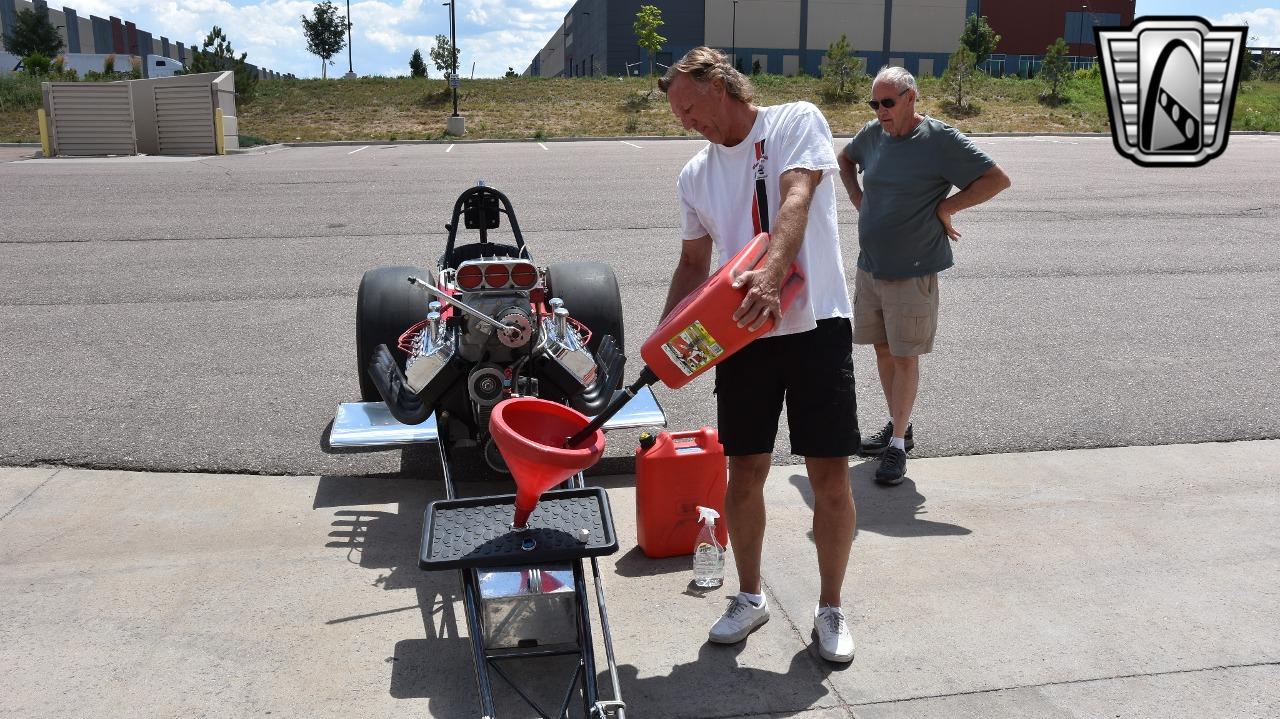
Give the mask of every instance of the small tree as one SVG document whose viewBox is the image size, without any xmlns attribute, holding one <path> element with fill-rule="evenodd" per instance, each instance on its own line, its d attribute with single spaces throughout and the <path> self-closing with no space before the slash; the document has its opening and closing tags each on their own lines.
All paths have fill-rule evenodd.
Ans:
<svg viewBox="0 0 1280 719">
<path fill-rule="evenodd" d="M 752 66 L 752 75 L 759 75 L 762 69 L 761 63 L 759 59 L 754 59 Z"/>
<path fill-rule="evenodd" d="M 450 53 L 451 44 L 448 36 L 438 33 L 435 37 L 435 46 L 429 50 L 429 54 L 433 63 L 441 73 L 451 73 L 461 52 L 455 46 Z"/>
<path fill-rule="evenodd" d="M 1040 79 L 1048 88 L 1047 96 L 1041 96 L 1052 104 L 1061 102 L 1060 88 L 1065 81 L 1070 71 L 1069 64 L 1067 60 L 1068 46 L 1063 38 L 1058 38 L 1054 43 L 1047 47 L 1040 71 Z"/>
<path fill-rule="evenodd" d="M 23 9 L 17 13 L 11 32 L 3 36 L 6 52 L 22 57 L 38 53 L 48 58 L 55 56 L 62 51 L 64 44 L 46 13 L 38 13 L 30 9 Z"/>
<path fill-rule="evenodd" d="M 205 39 L 200 50 L 192 52 L 186 74 L 194 74 L 206 72 L 234 71 L 237 102 L 249 103 L 256 93 L 257 74 L 246 62 L 247 53 L 241 53 L 237 59 L 228 38 L 224 35 L 220 27 L 214 26 Z"/>
<path fill-rule="evenodd" d="M 664 23 L 660 9 L 652 5 L 643 5 L 638 10 L 633 28 L 639 47 L 648 51 L 649 65 L 649 76 L 653 78 L 655 56 L 666 42 L 666 38 L 658 34 L 658 30 Z M 651 83 L 650 92 L 654 89 Z"/>
<path fill-rule="evenodd" d="M 839 40 L 830 44 L 821 64 L 822 84 L 822 94 L 825 101 L 832 102 L 848 102 L 853 100 L 856 94 L 857 78 L 860 67 L 846 36 L 842 34 Z"/>
<path fill-rule="evenodd" d="M 518 78 L 520 74 L 516 72 L 513 67 L 509 66 L 507 71 L 505 72 L 504 77 L 506 79 Z"/>
<path fill-rule="evenodd" d="M 967 18 L 964 29 L 960 37 L 960 43 L 973 55 L 973 62 L 975 66 L 986 61 L 1002 39 L 989 25 L 985 16 L 974 14 Z"/>
<path fill-rule="evenodd" d="M 966 97 L 966 90 L 972 92 L 972 84 L 976 70 L 972 54 L 965 45 L 960 45 L 952 55 L 943 77 L 944 84 L 953 99 L 953 108 L 960 113 L 969 112 L 972 108 Z"/>
<path fill-rule="evenodd" d="M 1258 36 L 1250 36 L 1247 41 L 1242 63 L 1239 72 L 1241 81 L 1246 82 L 1255 79 L 1256 69 L 1252 54 L 1248 49 L 1249 46 L 1256 45 L 1259 39 Z"/>
<path fill-rule="evenodd" d="M 426 78 L 428 75 L 428 69 L 425 63 L 422 55 L 419 49 L 415 49 L 409 63 L 412 77 L 417 77 Z"/>
<path fill-rule="evenodd" d="M 1280 54 L 1272 50 L 1262 50 L 1260 54 L 1256 75 L 1257 80 L 1272 81 L 1280 79 Z"/>
<path fill-rule="evenodd" d="M 322 58 L 322 79 L 327 79 L 327 66 L 333 64 L 330 58 L 345 48 L 346 17 L 338 14 L 338 8 L 329 0 L 324 0 L 313 8 L 312 18 L 301 16 L 308 52 Z"/>
</svg>

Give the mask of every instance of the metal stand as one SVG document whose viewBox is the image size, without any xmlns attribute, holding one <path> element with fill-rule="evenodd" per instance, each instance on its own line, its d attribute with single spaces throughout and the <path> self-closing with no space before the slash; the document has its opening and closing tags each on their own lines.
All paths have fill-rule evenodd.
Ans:
<svg viewBox="0 0 1280 719">
<path fill-rule="evenodd" d="M 625 705 L 622 700 L 602 581 L 596 555 L 616 551 L 616 537 L 612 536 L 612 518 L 601 515 L 603 542 L 592 541 L 584 544 L 591 567 L 613 699 L 604 701 L 599 698 L 588 595 L 582 556 L 566 560 L 572 571 L 574 606 L 574 640 L 563 645 L 499 648 L 486 647 L 485 614 L 481 611 L 482 599 L 480 572 L 481 567 L 512 566 L 510 561 L 488 555 L 480 558 L 477 553 L 449 560 L 449 566 L 459 567 L 467 628 L 470 637 L 479 699 L 480 716 L 484 719 L 497 719 L 491 672 L 501 678 L 543 719 L 566 719 L 575 694 L 581 695 L 583 715 L 589 719 L 625 719 Z M 574 655 L 579 657 L 557 712 L 549 714 L 504 671 L 503 664 L 515 660 L 525 660 Z M 457 500 L 451 475 L 447 436 L 437 440 L 447 500 Z M 433 502 L 426 518 L 420 567 L 434 570 L 429 561 L 431 524 L 435 507 Z M 566 565 L 561 561 L 532 565 L 531 572 L 549 572 Z M 588 490 L 580 472 L 566 483 L 569 490 Z M 606 499 L 600 506 L 602 515 L 609 514 Z M 485 497 L 467 503 L 483 506 Z M 584 492 L 567 492 L 563 494 L 578 496 Z M 493 503 L 508 501 L 500 496 Z"/>
</svg>

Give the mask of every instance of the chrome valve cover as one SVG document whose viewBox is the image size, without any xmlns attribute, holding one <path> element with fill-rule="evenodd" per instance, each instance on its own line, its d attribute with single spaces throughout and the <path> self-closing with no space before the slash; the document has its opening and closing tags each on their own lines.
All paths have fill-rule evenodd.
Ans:
<svg viewBox="0 0 1280 719">
<path fill-rule="evenodd" d="M 428 315 L 429 323 L 414 341 L 413 350 L 406 362 L 405 380 L 410 390 L 420 394 L 453 358 L 456 352 L 453 331 L 439 321 L 440 317 L 439 312 L 433 312 Z"/>
<path fill-rule="evenodd" d="M 576 329 L 567 323 L 568 312 L 562 307 L 557 307 L 553 316 L 543 318 L 541 342 L 538 347 L 538 352 L 556 365 L 569 377 L 583 388 L 590 386 L 595 379 L 598 369 L 594 356 L 586 347 Z"/>
</svg>

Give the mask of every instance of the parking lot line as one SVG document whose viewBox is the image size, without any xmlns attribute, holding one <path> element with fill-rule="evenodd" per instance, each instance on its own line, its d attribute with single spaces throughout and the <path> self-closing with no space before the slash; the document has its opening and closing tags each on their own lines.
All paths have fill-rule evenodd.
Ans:
<svg viewBox="0 0 1280 719">
<path fill-rule="evenodd" d="M 539 147 L 545 151 L 549 149 L 542 143 L 540 142 L 538 143 L 537 143 Z"/>
<path fill-rule="evenodd" d="M 627 141 L 620 141 L 623 144 L 628 145 L 637 149 L 644 149 L 640 146 Z"/>
<path fill-rule="evenodd" d="M 446 149 L 446 153 L 450 152 L 450 151 L 456 146 L 452 144 Z"/>
<path fill-rule="evenodd" d="M 368 149 L 369 146 L 366 145 L 359 148 L 355 150 L 349 152 L 348 154 L 354 154 L 363 150 Z"/>
</svg>

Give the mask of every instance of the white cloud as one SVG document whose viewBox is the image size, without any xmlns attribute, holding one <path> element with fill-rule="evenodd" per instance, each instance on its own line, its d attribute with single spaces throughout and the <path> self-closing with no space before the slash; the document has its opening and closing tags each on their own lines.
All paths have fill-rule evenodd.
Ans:
<svg viewBox="0 0 1280 719">
<path fill-rule="evenodd" d="M 1275 47 L 1280 47 L 1280 9 L 1272 8 L 1261 8 L 1256 10 L 1226 14 L 1212 22 L 1217 25 L 1247 25 L 1249 29 L 1247 35 L 1249 39 L 1248 44 L 1252 46 Z"/>
</svg>

